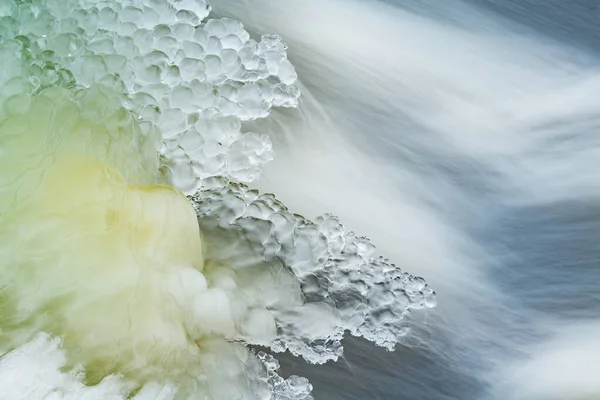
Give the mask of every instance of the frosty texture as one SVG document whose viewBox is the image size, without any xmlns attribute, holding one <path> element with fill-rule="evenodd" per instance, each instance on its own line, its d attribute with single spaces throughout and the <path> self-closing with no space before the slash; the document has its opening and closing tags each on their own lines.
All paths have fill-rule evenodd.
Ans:
<svg viewBox="0 0 600 400">
<path fill-rule="evenodd" d="M 0 76 L 0 98 L 15 93 L 32 92 L 53 85 L 69 87 L 102 83 L 115 87 L 131 99 L 125 104 L 147 122 L 156 125 L 163 135 L 162 159 L 163 171 L 180 189 L 193 194 L 204 178 L 221 175 L 245 182 L 255 179 L 262 165 L 272 158 L 270 140 L 264 135 L 240 134 L 239 121 L 265 117 L 272 106 L 295 107 L 300 93 L 295 85 L 296 73 L 286 57 L 286 47 L 277 35 L 264 35 L 259 43 L 250 38 L 239 22 L 228 19 L 212 19 L 201 25 L 210 9 L 204 1 L 130 0 L 125 1 L 55 0 L 28 2 L 5 0 L 0 8 L 0 56 L 4 63 Z M 221 117 L 234 117 L 239 122 L 221 121 Z"/>
<path fill-rule="evenodd" d="M 268 382 L 270 387 L 272 388 L 274 400 L 314 400 L 311 395 L 312 385 L 304 378 L 293 375 L 286 379 L 281 378 L 278 374 L 279 370 L 279 362 L 271 356 L 261 351 L 257 356 L 266 367 L 268 374 Z"/>
<path fill-rule="evenodd" d="M 204 247 L 194 209 L 182 192 L 161 183 L 154 131 L 144 132 L 129 111 L 120 106 L 121 97 L 105 86 L 94 86 L 72 92 L 61 88 L 48 88 L 36 94 L 15 95 L 7 99 L 0 115 L 0 310 L 0 352 L 7 354 L 0 359 L 0 382 L 10 386 L 11 399 L 84 398 L 152 398 L 160 393 L 163 399 L 255 399 L 260 400 L 298 398 L 278 396 L 288 387 L 310 393 L 307 381 L 295 379 L 292 384 L 278 377 L 272 364 L 263 364 L 244 344 L 270 345 L 277 335 L 275 320 L 262 293 L 271 293 L 275 301 L 288 303 L 290 299 L 299 301 L 302 292 L 294 274 L 272 274 L 278 266 L 263 263 L 236 277 L 227 266 L 204 260 Z M 281 387 L 275 392 L 268 386 L 276 382 Z"/>
<path fill-rule="evenodd" d="M 315 364 L 337 359 L 342 353 L 341 340 L 346 330 L 391 350 L 408 331 L 402 317 L 411 309 L 435 306 L 435 294 L 422 278 L 412 276 L 375 254 L 375 247 L 366 239 L 345 231 L 340 222 L 330 214 L 320 217 L 313 223 L 298 215 L 292 213 L 271 195 L 263 195 L 242 185 L 229 183 L 223 179 L 216 179 L 208 183 L 213 188 L 207 188 L 192 197 L 202 230 L 207 233 L 207 240 L 221 240 L 227 243 L 246 243 L 247 251 L 230 252 L 208 251 L 207 259 L 216 258 L 218 262 L 229 266 L 235 275 L 243 274 L 248 270 L 264 264 L 271 265 L 275 275 L 283 275 L 290 270 L 301 283 L 301 298 L 281 294 L 272 298 L 272 291 L 261 291 L 254 294 L 255 298 L 262 299 L 274 315 L 277 323 L 277 336 L 271 346 L 274 351 L 289 351 Z M 254 284 L 240 278 L 241 284 Z"/>
<path fill-rule="evenodd" d="M 297 107 L 299 94 L 294 69 L 287 59 L 285 43 L 277 35 L 263 35 L 257 43 L 237 20 L 207 19 L 211 9 L 204 0 L 4 0 L 0 2 L 0 301 L 0 390 L 12 400 L 91 399 L 311 400 L 312 387 L 304 377 L 280 378 L 276 359 L 264 353 L 254 354 L 247 345 L 267 346 L 277 353 L 287 350 L 315 364 L 337 359 L 342 353 L 341 340 L 346 331 L 390 349 L 409 331 L 403 317 L 412 309 L 435 306 L 435 295 L 428 285 L 379 257 L 369 241 L 346 231 L 336 218 L 328 214 L 312 222 L 290 212 L 271 195 L 263 195 L 240 184 L 256 180 L 263 165 L 274 157 L 268 136 L 240 131 L 243 121 L 266 117 L 272 107 Z"/>
<path fill-rule="evenodd" d="M 177 397 L 178 389 L 174 384 L 162 384 L 151 382 L 136 390 L 136 384 L 114 375 L 108 377 L 98 384 L 93 386 L 84 385 L 81 380 L 83 370 L 79 368 L 60 371 L 66 362 L 65 352 L 61 350 L 59 341 L 44 334 L 39 334 L 28 343 L 0 359 L 0 387 L 2 387 L 2 398 L 13 400 L 145 400 L 179 400 L 186 397 Z M 246 374 L 259 382 L 251 388 L 255 393 L 247 393 L 249 397 L 215 397 L 219 400 L 230 399 L 299 400 L 314 400 L 310 395 L 312 387 L 305 379 L 293 376 L 285 380 L 278 375 L 279 363 L 273 357 L 261 352 L 256 359 L 250 358 L 255 363 L 248 363 Z M 207 399 L 206 394 L 196 392 L 194 399 Z M 221 392 L 221 396 L 231 395 L 231 393 Z M 266 368 L 262 368 L 256 361 L 260 361 Z M 231 385 L 227 381 L 224 386 Z"/>
</svg>

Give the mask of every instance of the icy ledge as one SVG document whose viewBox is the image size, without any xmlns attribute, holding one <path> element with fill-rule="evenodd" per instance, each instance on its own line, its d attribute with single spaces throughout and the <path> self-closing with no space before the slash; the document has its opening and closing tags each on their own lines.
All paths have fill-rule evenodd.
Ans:
<svg viewBox="0 0 600 400">
<path fill-rule="evenodd" d="M 346 231 L 337 218 L 327 214 L 312 222 L 299 215 L 292 213 L 271 194 L 260 194 L 244 185 L 232 183 L 223 178 L 216 178 L 205 182 L 205 188 L 189 198 L 198 213 L 198 221 L 209 245 L 206 264 L 228 265 L 237 275 L 268 264 L 272 274 L 284 274 L 290 272 L 299 280 L 301 292 L 296 296 L 272 296 L 269 290 L 255 293 L 275 316 L 278 334 L 270 346 L 274 352 L 288 351 L 312 363 L 321 363 L 339 358 L 343 351 L 341 341 L 345 332 L 362 337 L 390 350 L 411 330 L 403 319 L 411 309 L 434 307 L 436 303 L 435 293 L 422 278 L 410 275 L 385 259 L 375 255 L 375 248 L 367 239 Z M 223 251 L 221 243 L 242 244 L 246 251 Z"/>
</svg>

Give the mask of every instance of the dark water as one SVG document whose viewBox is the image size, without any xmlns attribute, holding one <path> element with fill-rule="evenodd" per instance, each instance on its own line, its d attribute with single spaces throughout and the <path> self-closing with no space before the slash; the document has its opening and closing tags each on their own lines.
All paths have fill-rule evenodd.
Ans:
<svg viewBox="0 0 600 400">
<path fill-rule="evenodd" d="M 597 53 L 600 49 L 600 31 L 597 24 L 600 19 L 600 3 L 596 0 L 577 0 L 573 1 L 555 0 L 508 0 L 504 1 L 490 0 L 467 0 L 472 4 L 495 13 L 521 25 L 538 31 L 542 34 L 556 39 L 572 46 L 580 47 L 590 52 Z"/>
</svg>

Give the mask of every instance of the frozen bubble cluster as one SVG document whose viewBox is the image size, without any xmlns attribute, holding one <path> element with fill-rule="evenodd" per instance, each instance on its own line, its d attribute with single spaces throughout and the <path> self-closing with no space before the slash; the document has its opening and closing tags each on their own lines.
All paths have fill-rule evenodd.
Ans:
<svg viewBox="0 0 600 400">
<path fill-rule="evenodd" d="M 252 39 L 239 22 L 229 19 L 210 19 L 203 23 L 211 9 L 204 0 L 127 0 L 123 1 L 75 0 L 52 0 L 26 1 L 4 0 L 0 6 L 0 59 L 4 61 L 0 77 L 1 96 L 5 98 L 17 92 L 29 91 L 34 92 L 53 85 L 68 87 L 102 84 L 113 86 L 129 97 L 128 107 L 146 122 L 156 125 L 162 131 L 164 144 L 160 151 L 164 173 L 182 190 L 191 194 L 200 187 L 202 179 L 220 175 L 244 182 L 255 179 L 263 164 L 272 158 L 270 141 L 267 136 L 240 132 L 240 121 L 266 117 L 273 106 L 293 107 L 297 105 L 300 92 L 294 84 L 297 76 L 286 56 L 286 46 L 277 35 L 264 35 L 259 42 Z"/>
<path fill-rule="evenodd" d="M 273 392 L 273 397 L 278 400 L 313 400 L 313 397 L 311 396 L 312 386 L 307 379 L 293 375 L 286 379 L 281 378 L 278 373 L 279 371 L 279 362 L 273 357 L 263 352 L 259 352 L 258 357 L 260 360 L 266 367 L 268 375 L 268 382 Z"/>
<path fill-rule="evenodd" d="M 403 318 L 409 310 L 436 306 L 435 292 L 422 279 L 401 271 L 398 267 L 375 255 L 375 247 L 365 238 L 346 231 L 338 219 L 327 214 L 312 222 L 291 212 L 271 195 L 259 193 L 242 185 L 230 183 L 223 179 L 214 179 L 191 199 L 197 211 L 201 228 L 207 235 L 207 240 L 217 242 L 207 254 L 208 260 L 215 259 L 219 265 L 229 265 L 231 275 L 246 275 L 248 271 L 264 269 L 265 264 L 269 266 L 269 275 L 281 277 L 291 272 L 300 283 L 301 290 L 295 297 L 291 288 L 277 296 L 273 296 L 273 289 L 264 288 L 253 296 L 267 306 L 275 317 L 278 334 L 270 346 L 275 352 L 288 351 L 313 363 L 321 363 L 338 358 L 342 353 L 341 339 L 346 331 L 356 336 L 361 336 L 390 350 L 409 330 Z M 223 247 L 220 243 L 245 243 L 236 252 L 228 250 L 221 254 Z M 244 284 L 256 285 L 245 279 L 237 279 Z M 273 285 L 283 291 L 287 285 Z"/>
<path fill-rule="evenodd" d="M 64 165 L 86 165 L 92 171 L 113 171 L 98 165 L 108 164 L 123 175 L 106 187 L 140 201 L 123 213 L 133 219 L 138 210 L 150 227 L 160 226 L 160 240 L 151 246 L 141 244 L 151 230 L 133 229 L 139 241 L 130 249 L 112 235 L 101 236 L 125 254 L 145 255 L 144 268 L 153 263 L 167 242 L 174 255 L 192 254 L 204 259 L 192 268 L 165 256 L 154 276 L 161 289 L 154 292 L 153 280 L 146 280 L 147 295 L 166 292 L 174 310 L 177 329 L 150 330 L 186 344 L 193 335 L 193 352 L 201 362 L 194 371 L 173 356 L 168 371 L 190 375 L 194 386 L 183 389 L 173 380 L 130 382 L 118 370 L 89 385 L 82 365 L 67 364 L 69 350 L 59 337 L 40 332 L 13 346 L 0 326 L 0 393 L 8 393 L 9 399 L 89 399 L 312 400 L 310 382 L 298 376 L 280 377 L 278 360 L 262 352 L 255 354 L 248 345 L 265 346 L 276 352 L 288 351 L 314 364 L 337 359 L 343 352 L 341 341 L 346 331 L 391 350 L 409 331 L 405 316 L 413 309 L 435 306 L 435 292 L 420 278 L 412 276 L 375 254 L 375 247 L 365 238 L 349 233 L 335 217 L 326 214 L 313 222 L 290 212 L 270 194 L 261 194 L 244 186 L 259 177 L 264 164 L 274 158 L 271 143 L 267 135 L 242 131 L 243 122 L 268 116 L 272 107 L 297 107 L 300 94 L 296 73 L 287 58 L 287 48 L 278 35 L 263 35 L 259 41 L 252 39 L 239 22 L 229 19 L 209 19 L 210 7 L 204 0 L 0 0 L 0 159 L 7 168 L 0 169 L 0 199 L 10 212 L 14 187 L 34 199 L 39 187 L 12 178 L 20 171 L 41 171 L 30 182 L 42 182 L 56 159 L 80 153 L 92 158 Z M 59 252 L 44 235 L 68 246 L 54 230 L 69 218 L 52 216 L 46 226 L 31 215 L 47 215 L 49 202 L 32 214 L 21 210 L 28 219 L 20 220 L 16 213 L 7 212 L 0 216 L 19 226 L 32 227 L 33 244 Z M 195 233 L 190 242 L 203 242 L 204 252 L 183 245 L 181 229 L 171 235 L 177 214 L 160 213 L 167 191 L 188 208 Z M 61 201 L 82 186 L 65 175 L 85 175 L 86 169 L 66 168 L 57 180 L 53 207 L 62 207 Z M 82 219 L 85 223 L 113 226 L 122 220 L 106 201 L 93 205 L 107 214 Z M 104 287 L 94 280 L 78 288 L 82 299 L 92 295 L 105 300 L 101 291 L 126 284 L 107 279 Z M 0 258 L 21 260 L 26 252 L 35 268 L 44 254 L 3 245 Z M 47 307 L 58 316 L 71 303 L 58 301 Z M 102 257 L 116 256 L 95 239 L 90 249 L 102 248 Z M 202 241 L 188 200 L 165 183 L 185 193 L 196 211 Z M 93 342 L 106 339 L 93 328 L 94 333 L 80 338 Z M 72 288 L 54 275 L 59 288 L 69 294 Z M 1 307 L 14 306 L 3 291 L 0 295 Z M 121 268 L 115 279 L 125 278 L 123 265 L 115 261 L 109 266 Z M 77 327 L 87 334 L 86 318 L 77 318 Z M 74 222 L 69 226 L 76 238 L 76 213 L 66 213 Z M 29 159 L 18 154 L 34 155 L 41 161 L 32 167 Z M 151 306 L 144 312 L 153 317 L 163 311 Z M 137 269 L 131 268 L 128 283 L 137 282 Z M 97 365 L 107 348 L 91 357 Z M 62 252 L 52 259 L 66 265 Z M 135 371 L 148 372 L 143 362 Z M 165 353 L 174 354 L 166 340 Z M 57 294 L 50 290 L 45 294 L 51 299 Z M 21 270 L 15 262 L 8 267 Z"/>
</svg>

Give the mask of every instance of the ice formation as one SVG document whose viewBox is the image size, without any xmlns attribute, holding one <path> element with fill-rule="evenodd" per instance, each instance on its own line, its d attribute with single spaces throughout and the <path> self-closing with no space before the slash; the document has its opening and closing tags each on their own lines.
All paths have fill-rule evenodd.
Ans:
<svg viewBox="0 0 600 400">
<path fill-rule="evenodd" d="M 146 123 L 158 128 L 164 138 L 161 150 L 163 172 L 168 174 L 176 186 L 192 194 L 204 178 L 223 175 L 242 182 L 249 182 L 256 178 L 262 164 L 272 158 L 269 139 L 263 135 L 240 132 L 240 121 L 268 116 L 271 106 L 296 106 L 300 92 L 294 84 L 297 78 L 294 69 L 286 57 L 286 47 L 279 36 L 265 34 L 259 42 L 252 40 L 239 22 L 228 19 L 211 19 L 200 25 L 211 8 L 202 0 L 169 1 L 165 0 L 134 0 L 118 1 L 76 0 L 21 1 L 3 0 L 0 10 L 0 55 L 4 61 L 0 84 L 6 85 L 2 95 L 7 96 L 14 92 L 32 92 L 54 85 L 66 87 L 87 86 L 100 83 L 116 88 L 119 93 L 129 97 L 123 103 Z"/>
<path fill-rule="evenodd" d="M 384 259 L 374 255 L 375 247 L 365 238 L 356 236 L 351 232 L 346 232 L 338 219 L 328 214 L 318 218 L 314 223 L 292 213 L 270 194 L 261 194 L 242 185 L 231 183 L 224 179 L 214 179 L 206 183 L 206 187 L 190 198 L 196 208 L 201 228 L 206 235 L 208 243 L 207 259 L 229 266 L 244 290 L 255 290 L 251 298 L 267 305 L 277 321 L 277 336 L 271 344 L 273 351 L 289 351 L 315 364 L 337 359 L 342 353 L 341 340 L 345 331 L 368 339 L 391 350 L 399 338 L 406 334 L 408 329 L 402 318 L 409 308 L 434 307 L 436 295 L 423 279 L 409 275 Z M 291 273 L 301 286 L 301 297 L 291 296 L 290 283 L 277 282 L 264 292 L 264 283 L 252 282 L 258 276 L 257 271 L 269 270 L 269 275 L 280 278 Z M 221 249 L 228 244 L 236 244 L 237 250 L 223 253 Z"/>
<path fill-rule="evenodd" d="M 250 399 L 311 400 L 311 387 L 306 379 L 294 376 L 283 379 L 273 356 L 252 351 L 247 345 L 268 346 L 274 353 L 288 350 L 314 364 L 336 359 L 342 354 L 341 339 L 346 331 L 390 349 L 409 331 L 402 318 L 410 309 L 435 306 L 435 294 L 423 280 L 400 271 L 396 266 L 374 255 L 375 249 L 367 240 L 346 232 L 338 220 L 328 214 L 312 222 L 290 212 L 271 195 L 258 193 L 243 184 L 252 182 L 273 155 L 268 136 L 242 131 L 242 121 L 267 117 L 272 107 L 297 107 L 299 95 L 294 68 L 287 59 L 286 46 L 277 35 L 265 35 L 255 42 L 239 22 L 228 19 L 207 19 L 211 8 L 201 0 L 0 0 L 0 344 L 0 399 Z"/>
</svg>

